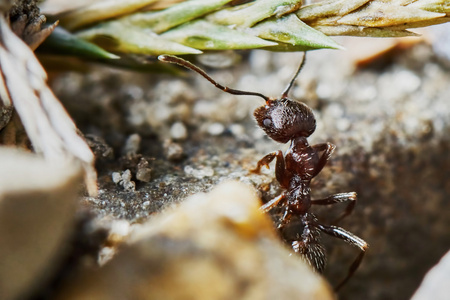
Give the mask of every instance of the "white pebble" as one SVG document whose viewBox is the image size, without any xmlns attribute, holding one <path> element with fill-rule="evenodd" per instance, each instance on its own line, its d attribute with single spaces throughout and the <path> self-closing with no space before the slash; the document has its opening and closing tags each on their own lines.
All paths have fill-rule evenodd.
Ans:
<svg viewBox="0 0 450 300">
<path fill-rule="evenodd" d="M 207 131 L 210 135 L 217 136 L 222 134 L 225 130 L 225 126 L 223 124 L 219 123 L 215 122 L 217 123 L 213 123 L 209 126 L 208 127 Z"/>
<path fill-rule="evenodd" d="M 171 126 L 170 130 L 170 134 L 173 139 L 178 140 L 184 140 L 186 139 L 188 134 L 185 126 L 184 123 L 180 122 L 176 122 Z"/>
</svg>

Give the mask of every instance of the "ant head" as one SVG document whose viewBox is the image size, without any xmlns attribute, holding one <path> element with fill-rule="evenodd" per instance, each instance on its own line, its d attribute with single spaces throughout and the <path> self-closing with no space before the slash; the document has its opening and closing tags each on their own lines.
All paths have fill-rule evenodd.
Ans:
<svg viewBox="0 0 450 300">
<path fill-rule="evenodd" d="M 191 63 L 175 56 L 167 55 L 162 55 L 157 58 L 162 61 L 177 64 L 192 70 L 200 74 L 218 88 L 228 93 L 236 95 L 251 95 L 260 97 L 267 101 L 265 105 L 256 109 L 254 115 L 260 127 L 266 132 L 269 137 L 278 142 L 285 143 L 297 137 L 308 137 L 314 132 L 316 125 L 315 118 L 310 108 L 302 103 L 290 100 L 287 96 L 297 77 L 305 63 L 305 55 L 300 65 L 294 76 L 279 99 L 270 98 L 260 93 L 238 90 L 229 88 L 218 83 L 213 79 L 204 71 Z"/>
<path fill-rule="evenodd" d="M 313 112 L 309 107 L 302 103 L 291 100 L 287 98 L 271 100 L 266 102 L 266 105 L 257 108 L 254 113 L 255 118 L 259 125 L 266 133 L 269 137 L 278 142 L 285 143 L 297 137 L 308 137 L 315 131 L 316 125 L 316 121 Z"/>
<path fill-rule="evenodd" d="M 305 63 L 305 54 L 297 71 L 279 99 L 267 99 L 265 105 L 260 107 L 255 110 L 254 115 L 259 125 L 266 133 L 269 137 L 278 142 L 285 143 L 297 137 L 308 137 L 315 131 L 316 125 L 316 121 L 313 112 L 309 107 L 302 103 L 294 101 L 288 98 L 288 94 Z"/>
</svg>

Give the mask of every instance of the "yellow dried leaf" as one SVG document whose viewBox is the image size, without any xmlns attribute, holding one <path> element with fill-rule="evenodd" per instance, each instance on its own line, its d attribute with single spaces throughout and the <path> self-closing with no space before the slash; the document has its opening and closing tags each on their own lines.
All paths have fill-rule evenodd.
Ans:
<svg viewBox="0 0 450 300">
<path fill-rule="evenodd" d="M 407 6 L 395 6 L 380 2 L 371 2 L 370 4 L 358 11 L 347 15 L 337 21 L 338 24 L 374 27 L 385 27 L 417 22 L 443 17 L 445 14 L 430 12 Z"/>
</svg>

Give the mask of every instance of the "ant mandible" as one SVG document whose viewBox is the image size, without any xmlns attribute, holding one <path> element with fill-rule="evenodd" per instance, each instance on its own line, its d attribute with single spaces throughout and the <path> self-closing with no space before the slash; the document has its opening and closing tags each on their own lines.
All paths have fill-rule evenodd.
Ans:
<svg viewBox="0 0 450 300">
<path fill-rule="evenodd" d="M 288 94 L 305 63 L 305 54 L 296 73 L 279 98 L 272 98 L 256 92 L 243 91 L 229 88 L 218 83 L 198 67 L 178 57 L 169 55 L 162 55 L 157 58 L 161 61 L 177 64 L 197 72 L 218 88 L 225 92 L 236 95 L 251 95 L 260 97 L 265 100 L 265 104 L 254 111 L 254 116 L 258 124 L 272 140 L 282 143 L 291 142 L 289 148 L 284 155 L 280 150 L 269 153 L 258 161 L 256 168 L 251 172 L 259 173 L 262 166 L 269 168 L 269 164 L 276 158 L 275 171 L 276 179 L 284 190 L 280 195 L 260 207 L 265 213 L 278 206 L 284 211 L 277 226 L 284 238 L 292 247 L 295 252 L 301 254 L 305 261 L 321 274 L 324 270 L 326 262 L 325 250 L 320 241 L 320 231 L 360 248 L 360 252 L 349 268 L 348 275 L 334 288 L 338 291 L 350 278 L 361 263 L 368 245 L 365 241 L 345 229 L 331 225 L 324 225 L 319 222 L 315 215 L 309 212 L 312 205 L 327 205 L 331 204 L 349 202 L 343 214 L 336 221 L 340 220 L 352 212 L 356 203 L 356 192 L 334 194 L 322 199 L 312 200 L 310 186 L 311 180 L 323 169 L 336 147 L 330 143 L 326 143 L 310 146 L 307 139 L 316 129 L 316 121 L 312 110 L 303 103 L 289 99 Z"/>
</svg>

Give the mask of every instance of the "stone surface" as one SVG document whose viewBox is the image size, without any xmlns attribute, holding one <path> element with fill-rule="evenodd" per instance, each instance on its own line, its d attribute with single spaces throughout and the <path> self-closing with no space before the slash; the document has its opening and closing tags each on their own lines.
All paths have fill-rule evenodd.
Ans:
<svg viewBox="0 0 450 300">
<path fill-rule="evenodd" d="M 83 269 L 61 289 L 59 299 L 95 299 L 99 300 L 152 299 L 208 300 L 213 299 L 302 299 L 321 300 L 334 299 L 333 293 L 325 280 L 316 274 L 296 256 L 291 256 L 288 250 L 279 244 L 270 219 L 259 211 L 260 202 L 253 190 L 242 183 L 228 182 L 217 187 L 207 194 L 197 194 L 187 199 L 176 208 L 167 210 L 147 223 L 136 225 L 126 245 L 119 248 L 119 253 L 99 269 Z"/>
<path fill-rule="evenodd" d="M 13 112 L 13 108 L 11 104 L 12 103 L 6 103 L 0 102 L 0 130 L 1 130 L 8 124 L 11 119 Z"/>
<path fill-rule="evenodd" d="M 80 166 L 72 162 L 65 163 L 61 162 L 52 164 L 40 157 L 11 149 L 0 148 L 0 299 L 8 300 L 13 299 L 22 299 L 33 289 L 46 282 L 52 275 L 65 249 L 63 244 L 72 233 L 77 205 L 78 195 L 82 182 L 82 172 Z"/>
<path fill-rule="evenodd" d="M 436 300 L 444 300 L 449 298 L 450 294 L 450 288 L 449 284 L 450 280 L 450 252 L 446 252 L 448 253 L 441 259 L 439 263 L 430 270 L 426 275 L 419 288 L 415 293 L 411 300 L 427 300 L 431 299 Z"/>
</svg>

